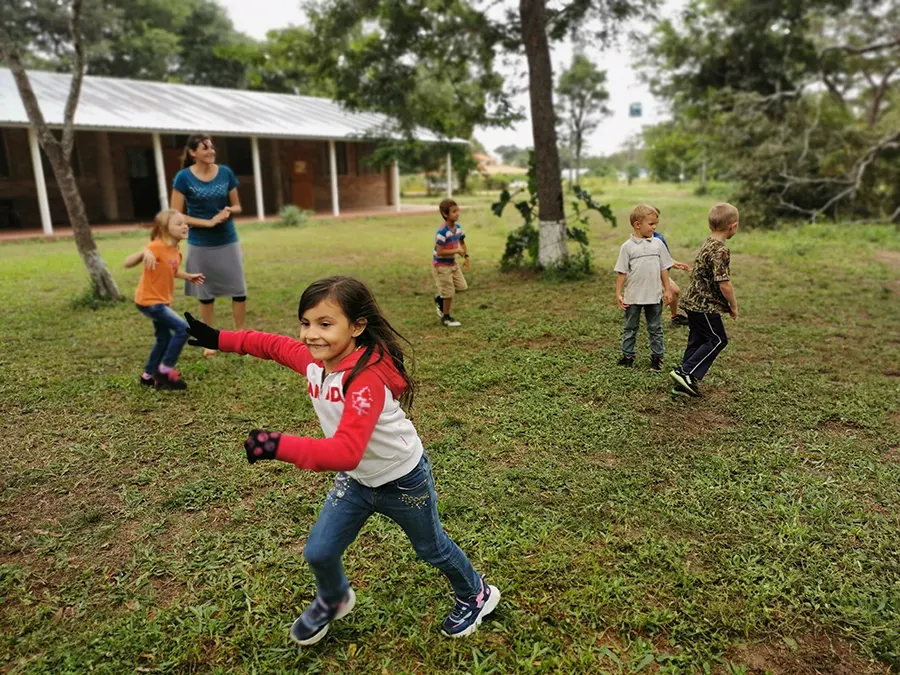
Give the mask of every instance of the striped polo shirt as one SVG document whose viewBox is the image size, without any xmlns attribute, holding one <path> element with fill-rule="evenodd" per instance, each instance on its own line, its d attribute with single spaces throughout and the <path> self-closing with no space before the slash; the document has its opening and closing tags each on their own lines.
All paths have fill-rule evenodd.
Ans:
<svg viewBox="0 0 900 675">
<path fill-rule="evenodd" d="M 436 231 L 435 246 L 433 252 L 433 266 L 451 266 L 456 264 L 455 256 L 439 257 L 437 253 L 438 246 L 449 248 L 456 248 L 460 242 L 466 239 L 461 224 L 456 223 L 456 229 L 451 229 L 446 223 Z"/>
</svg>

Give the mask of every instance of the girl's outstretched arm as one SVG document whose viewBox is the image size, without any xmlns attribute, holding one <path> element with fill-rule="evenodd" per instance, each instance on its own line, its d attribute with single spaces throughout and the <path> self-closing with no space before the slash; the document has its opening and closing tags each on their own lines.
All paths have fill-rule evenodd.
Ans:
<svg viewBox="0 0 900 675">
<path fill-rule="evenodd" d="M 143 262 L 145 253 L 145 249 L 140 250 L 142 251 L 130 255 L 125 259 L 124 264 L 124 268 L 130 268 L 134 267 Z"/>
<path fill-rule="evenodd" d="M 386 396 L 386 387 L 378 375 L 371 369 L 367 369 L 354 379 L 345 395 L 343 414 L 333 438 L 315 439 L 256 429 L 251 432 L 244 444 L 250 464 L 265 459 L 276 459 L 294 464 L 300 468 L 316 471 L 351 471 L 358 466 L 384 407 Z"/>
<path fill-rule="evenodd" d="M 188 344 L 243 355 L 248 354 L 262 359 L 273 360 L 297 372 L 305 374 L 307 367 L 313 360 L 306 345 L 296 339 L 284 336 L 256 331 L 219 331 L 196 319 L 189 313 L 184 313 L 189 325 L 188 332 L 194 339 L 189 340 Z"/>
</svg>

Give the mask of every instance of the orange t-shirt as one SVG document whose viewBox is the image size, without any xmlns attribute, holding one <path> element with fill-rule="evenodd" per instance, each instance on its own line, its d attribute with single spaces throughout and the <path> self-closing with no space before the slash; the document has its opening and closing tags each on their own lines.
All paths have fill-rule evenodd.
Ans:
<svg viewBox="0 0 900 675">
<path fill-rule="evenodd" d="M 159 304 L 171 305 L 173 300 L 175 275 L 182 260 L 182 254 L 177 246 L 170 246 L 161 240 L 152 240 L 148 247 L 157 260 L 157 267 L 153 270 L 142 269 L 141 277 L 136 289 L 134 299 L 136 304 L 144 307 Z"/>
</svg>

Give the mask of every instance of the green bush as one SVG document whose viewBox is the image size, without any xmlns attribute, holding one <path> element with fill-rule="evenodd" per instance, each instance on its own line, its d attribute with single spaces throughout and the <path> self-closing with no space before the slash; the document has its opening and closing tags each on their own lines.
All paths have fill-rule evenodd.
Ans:
<svg viewBox="0 0 900 675">
<path fill-rule="evenodd" d="M 286 205 L 279 211 L 279 225 L 283 227 L 303 227 L 309 222 L 309 218 L 312 212 L 307 210 L 302 209 L 294 205 Z"/>
</svg>

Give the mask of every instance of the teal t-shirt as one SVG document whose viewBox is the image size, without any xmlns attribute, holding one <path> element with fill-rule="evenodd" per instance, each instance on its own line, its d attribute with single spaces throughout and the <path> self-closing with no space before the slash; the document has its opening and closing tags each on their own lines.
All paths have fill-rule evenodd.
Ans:
<svg viewBox="0 0 900 675">
<path fill-rule="evenodd" d="M 199 180 L 188 167 L 177 172 L 172 186 L 184 195 L 186 215 L 200 219 L 209 219 L 213 217 L 229 204 L 228 193 L 240 183 L 231 169 L 224 165 L 218 165 L 218 171 L 215 177 L 209 181 Z M 233 218 L 229 219 L 211 228 L 190 227 L 188 244 L 204 247 L 220 246 L 237 242 L 238 237 Z"/>
</svg>

